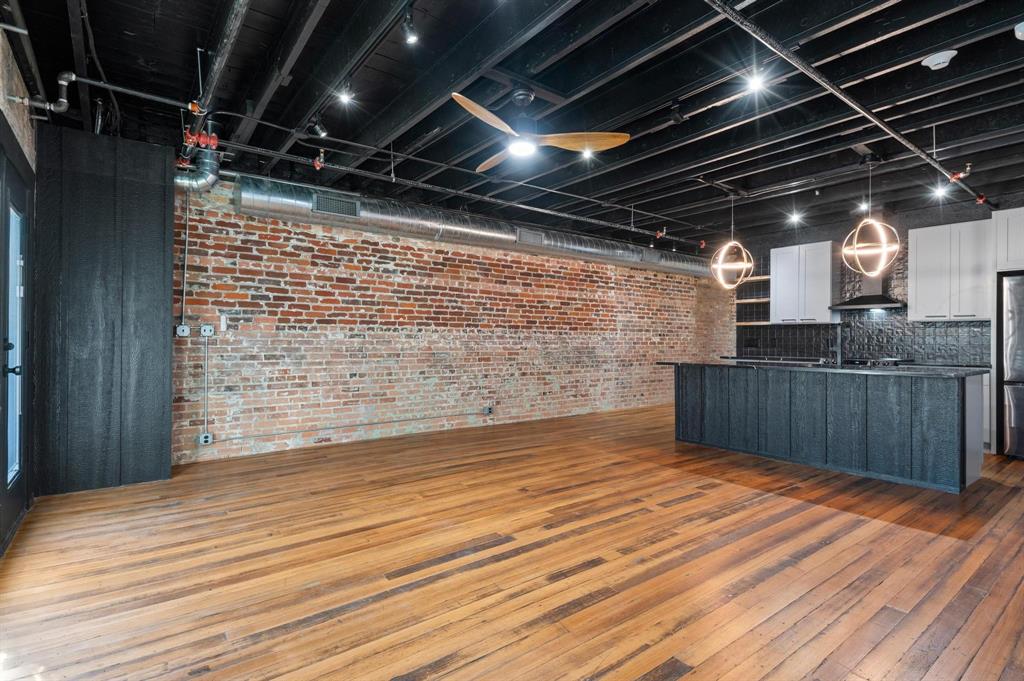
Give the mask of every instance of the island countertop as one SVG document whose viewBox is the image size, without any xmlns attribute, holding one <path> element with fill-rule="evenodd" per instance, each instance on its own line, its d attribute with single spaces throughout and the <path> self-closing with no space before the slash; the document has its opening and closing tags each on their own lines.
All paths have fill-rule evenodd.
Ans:
<svg viewBox="0 0 1024 681">
<path fill-rule="evenodd" d="M 988 374 L 991 369 L 976 367 L 960 367 L 917 365 L 906 365 L 887 367 L 843 366 L 839 367 L 827 364 L 813 365 L 785 362 L 729 360 L 718 360 L 703 362 L 681 361 L 658 361 L 656 365 L 671 366 L 722 366 L 749 369 L 783 369 L 793 371 L 898 376 L 915 376 L 935 378 L 950 378 L 955 379 Z"/>
</svg>

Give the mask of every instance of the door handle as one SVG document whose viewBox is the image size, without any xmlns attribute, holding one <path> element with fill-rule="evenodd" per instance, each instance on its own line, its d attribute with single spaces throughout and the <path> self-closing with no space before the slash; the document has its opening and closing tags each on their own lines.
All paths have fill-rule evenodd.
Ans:
<svg viewBox="0 0 1024 681">
<path fill-rule="evenodd" d="M 972 318 L 977 316 L 974 314 L 954 314 L 953 317 Z"/>
<path fill-rule="evenodd" d="M 942 314 L 938 315 L 925 315 L 924 314 L 925 318 L 946 318 L 946 315 L 940 315 Z"/>
<path fill-rule="evenodd" d="M 5 375 L 14 374 L 12 375 L 22 376 L 22 366 L 10 367 L 4 364 L 3 368 L 3 372 Z"/>
<path fill-rule="evenodd" d="M 808 321 L 812 322 L 817 321 L 816 318 L 801 318 L 800 322 L 801 321 Z"/>
</svg>

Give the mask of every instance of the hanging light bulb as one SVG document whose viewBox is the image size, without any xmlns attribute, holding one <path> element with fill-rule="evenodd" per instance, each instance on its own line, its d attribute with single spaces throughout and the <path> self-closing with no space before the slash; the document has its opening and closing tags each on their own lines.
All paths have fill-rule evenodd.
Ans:
<svg viewBox="0 0 1024 681">
<path fill-rule="evenodd" d="M 868 277 L 877 277 L 893 263 L 900 250 L 900 237 L 892 226 L 873 218 L 869 213 L 845 238 L 841 251 L 844 264 L 852 270 Z M 869 195 L 867 203 L 869 212 L 871 206 L 872 188 L 871 179 L 872 165 L 868 162 Z"/>
<path fill-rule="evenodd" d="M 415 29 L 411 4 L 407 9 L 402 24 L 402 30 L 404 37 L 405 43 L 410 46 L 418 43 L 419 37 Z"/>
<path fill-rule="evenodd" d="M 713 275 L 723 287 L 728 290 L 734 289 L 749 278 L 752 273 L 754 266 L 753 258 L 748 250 L 734 238 L 734 197 L 730 197 L 731 205 L 731 218 L 730 241 L 716 251 L 712 257 L 710 267 Z"/>
</svg>

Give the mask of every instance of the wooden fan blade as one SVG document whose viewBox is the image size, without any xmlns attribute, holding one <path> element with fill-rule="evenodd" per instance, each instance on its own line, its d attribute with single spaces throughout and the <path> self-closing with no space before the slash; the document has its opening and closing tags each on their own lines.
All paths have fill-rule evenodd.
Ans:
<svg viewBox="0 0 1024 681">
<path fill-rule="evenodd" d="M 477 172 L 484 172 L 496 166 L 504 161 L 508 158 L 509 154 L 507 150 L 504 149 L 483 162 L 476 169 Z"/>
<path fill-rule="evenodd" d="M 454 100 L 472 115 L 495 128 L 513 136 L 517 136 L 517 133 L 506 123 L 502 119 L 485 108 L 462 95 L 454 92 L 451 95 Z"/>
<path fill-rule="evenodd" d="M 552 146 L 572 151 L 583 151 L 588 150 L 596 152 L 613 148 L 624 144 L 630 140 L 630 135 L 625 133 L 597 132 L 578 132 L 576 133 L 567 133 L 543 135 L 536 136 L 536 143 L 540 145 Z"/>
</svg>

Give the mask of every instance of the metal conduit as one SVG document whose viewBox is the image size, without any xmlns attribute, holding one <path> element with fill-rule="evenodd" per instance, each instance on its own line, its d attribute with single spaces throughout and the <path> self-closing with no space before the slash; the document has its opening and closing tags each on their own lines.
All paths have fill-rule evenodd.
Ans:
<svg viewBox="0 0 1024 681">
<path fill-rule="evenodd" d="M 642 247 L 594 237 L 519 225 L 510 222 L 387 199 L 379 199 L 254 176 L 237 175 L 233 200 L 237 209 L 245 214 L 313 224 L 324 224 L 433 241 L 485 247 L 557 257 L 598 261 L 664 272 L 704 277 L 710 277 L 708 261 L 701 257 Z"/>
</svg>

